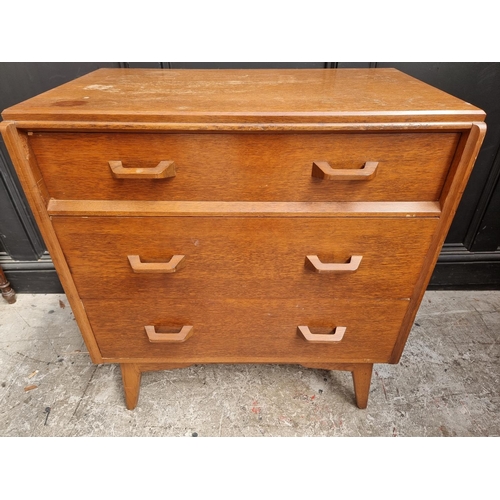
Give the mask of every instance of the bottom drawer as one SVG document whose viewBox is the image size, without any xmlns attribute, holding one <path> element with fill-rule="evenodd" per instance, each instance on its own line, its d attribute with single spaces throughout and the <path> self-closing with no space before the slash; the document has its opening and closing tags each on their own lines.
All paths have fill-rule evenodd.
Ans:
<svg viewBox="0 0 500 500">
<path fill-rule="evenodd" d="M 365 301 L 306 298 L 296 300 L 274 299 L 267 300 L 219 299 L 186 302 L 154 299 L 136 301 L 128 300 L 85 300 L 84 305 L 102 355 L 105 359 L 185 363 L 237 363 L 241 362 L 298 363 L 343 362 L 388 362 L 410 300 L 373 300 Z M 193 333 L 184 343 L 150 343 L 144 326 L 154 326 L 158 332 L 178 330 L 187 325 L 193 326 Z M 313 334 L 325 334 L 337 327 L 346 327 L 345 333 L 341 341 L 321 343 L 307 341 L 298 331 L 298 326 L 308 326 Z"/>
</svg>

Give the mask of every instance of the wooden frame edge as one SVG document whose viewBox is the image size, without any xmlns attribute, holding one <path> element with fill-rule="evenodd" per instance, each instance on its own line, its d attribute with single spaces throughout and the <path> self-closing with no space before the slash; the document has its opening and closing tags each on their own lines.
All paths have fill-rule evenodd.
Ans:
<svg viewBox="0 0 500 500">
<path fill-rule="evenodd" d="M 258 202 L 178 201 L 132 201 L 110 200 L 64 200 L 52 199 L 48 202 L 47 209 L 50 216 L 123 216 L 168 217 L 204 216 L 245 217 L 251 216 L 266 217 L 284 216 L 289 217 L 379 217 L 392 218 L 409 217 L 439 217 L 442 210 L 438 201 L 410 202 Z"/>
<path fill-rule="evenodd" d="M 296 133 L 303 132 L 342 132 L 346 133 L 364 131 L 368 132 L 433 131 L 439 130 L 446 131 L 470 130 L 472 121 L 416 122 L 373 122 L 359 123 L 339 122 L 335 123 L 319 122 L 283 122 L 279 123 L 267 122 L 232 123 L 216 122 L 191 122 L 187 123 L 175 122 L 139 122 L 87 121 L 81 122 L 67 120 L 63 121 L 21 120 L 13 122 L 17 128 L 28 131 L 69 132 L 73 131 L 84 132 L 132 132 L 136 133 L 175 132 L 286 132 Z"/>
<path fill-rule="evenodd" d="M 486 132 L 486 124 L 482 122 L 474 122 L 471 126 L 460 160 L 453 175 L 454 177 L 442 201 L 442 211 L 439 224 L 427 254 L 423 268 L 414 290 L 407 313 L 403 321 L 402 327 L 391 356 L 389 363 L 395 364 L 399 362 L 414 322 L 422 300 L 437 262 L 438 257 L 449 230 L 476 160 Z"/>
<path fill-rule="evenodd" d="M 60 280 L 78 324 L 93 363 L 102 363 L 102 357 L 81 300 L 71 277 L 70 272 L 52 225 L 46 207 L 46 193 L 42 180 L 35 174 L 39 172 L 34 155 L 30 150 L 26 134 L 20 133 L 14 122 L 5 121 L 0 123 L 0 130 L 13 164 L 47 248 L 50 254 Z"/>
</svg>

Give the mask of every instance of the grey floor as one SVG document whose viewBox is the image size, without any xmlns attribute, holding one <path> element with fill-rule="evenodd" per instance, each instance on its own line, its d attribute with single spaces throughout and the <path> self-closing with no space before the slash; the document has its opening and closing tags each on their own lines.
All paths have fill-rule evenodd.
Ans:
<svg viewBox="0 0 500 500">
<path fill-rule="evenodd" d="M 10 305 L 0 299 L 0 436 L 360 436 L 500 436 L 500 291 L 473 292 L 436 291 L 426 293 L 401 361 L 399 365 L 375 365 L 368 408 L 360 411 L 354 404 L 350 373 L 307 369 L 297 366 L 247 365 L 197 365 L 180 371 L 144 373 L 138 407 L 133 412 L 125 409 L 119 367 L 115 365 L 92 365 L 65 295 L 18 295 L 17 303 Z"/>
</svg>

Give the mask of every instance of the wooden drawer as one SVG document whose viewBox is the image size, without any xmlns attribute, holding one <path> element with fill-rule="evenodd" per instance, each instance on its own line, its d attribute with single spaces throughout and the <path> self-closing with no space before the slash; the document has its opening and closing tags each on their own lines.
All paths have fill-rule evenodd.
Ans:
<svg viewBox="0 0 500 500">
<path fill-rule="evenodd" d="M 383 362 L 388 360 L 394 346 L 409 301 L 339 300 L 320 298 L 298 298 L 294 300 L 274 299 L 238 299 L 170 300 L 155 295 L 136 300 L 124 299 L 86 300 L 85 307 L 103 358 L 116 358 L 155 359 L 167 362 L 187 363 L 210 362 L 258 362 L 309 363 L 346 361 L 353 362 Z M 193 326 L 193 334 L 183 343 L 150 343 L 144 326 L 154 326 L 156 330 L 179 330 L 184 326 Z M 308 341 L 298 333 L 298 326 L 308 326 L 313 334 L 326 333 L 337 327 L 346 327 L 343 338 L 338 342 L 321 343 Z"/>
<path fill-rule="evenodd" d="M 47 133 L 35 132 L 29 139 L 51 197 L 58 199 L 250 201 L 434 201 L 438 199 L 460 136 L 456 133 L 314 133 L 262 134 L 248 133 L 206 134 L 144 133 Z M 312 177 L 312 170 L 314 161 L 328 162 L 332 169 L 359 169 L 367 162 L 378 162 L 375 176 L 369 180 L 331 180 Z M 109 161 L 121 161 L 124 168 L 153 168 L 162 161 L 174 161 L 176 166 L 176 176 L 164 179 L 113 178 Z"/>
<path fill-rule="evenodd" d="M 126 218 L 98 217 L 53 217 L 53 224 L 80 296 L 86 298 L 166 297 L 186 300 L 225 297 L 263 299 L 267 298 L 323 297 L 402 298 L 411 296 L 438 221 L 432 218 L 411 219 L 345 218 L 326 219 L 310 217 L 300 218 L 212 217 L 130 217 Z M 182 268 L 172 273 L 134 273 L 128 255 L 138 255 L 143 262 L 169 262 L 173 255 L 184 255 Z M 307 255 L 316 255 L 324 263 L 344 263 L 354 256 L 362 256 L 358 269 L 350 271 L 343 266 L 338 270 L 318 273 L 305 265 Z"/>
</svg>

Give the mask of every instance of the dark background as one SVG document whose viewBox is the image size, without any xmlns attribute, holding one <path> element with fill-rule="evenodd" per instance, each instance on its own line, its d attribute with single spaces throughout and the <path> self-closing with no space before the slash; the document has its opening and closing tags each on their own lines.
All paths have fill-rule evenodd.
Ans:
<svg viewBox="0 0 500 500">
<path fill-rule="evenodd" d="M 109 67 L 160 68 L 166 69 L 199 68 L 221 69 L 226 68 L 356 68 L 393 67 L 485 110 L 488 128 L 485 140 L 431 280 L 429 289 L 500 289 L 500 63 L 400 63 L 396 62 L 356 63 L 319 62 L 315 63 L 204 63 L 181 62 L 125 63 L 121 62 L 89 63 L 0 63 L 0 111 L 8 107 L 99 68 Z M 4 144 L 0 138 L 0 263 L 13 287 L 19 292 L 36 293 L 49 293 L 62 292 L 58 278 L 21 189 Z"/>
</svg>

